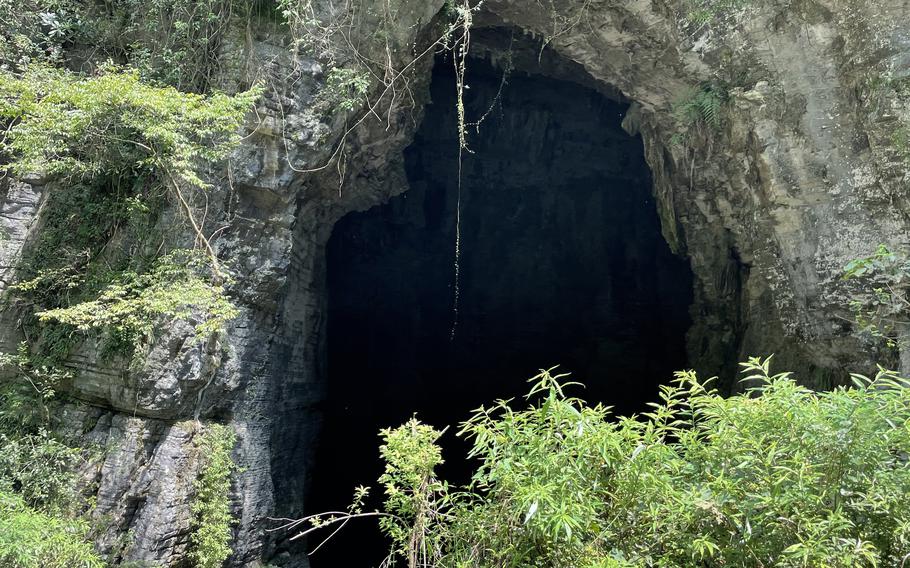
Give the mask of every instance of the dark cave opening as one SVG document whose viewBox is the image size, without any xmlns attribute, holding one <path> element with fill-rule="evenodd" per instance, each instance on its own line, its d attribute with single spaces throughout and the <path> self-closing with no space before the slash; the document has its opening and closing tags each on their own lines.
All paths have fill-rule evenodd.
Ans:
<svg viewBox="0 0 910 568">
<path fill-rule="evenodd" d="M 380 471 L 377 430 L 400 424 L 413 415 L 439 428 L 459 423 L 478 405 L 523 394 L 536 370 L 556 366 L 587 386 L 580 397 L 613 405 L 620 414 L 638 412 L 656 396 L 658 386 L 687 365 L 685 340 L 692 297 L 692 276 L 686 260 L 673 255 L 662 237 L 640 138 L 629 136 L 619 126 L 627 106 L 574 83 L 513 72 L 500 91 L 502 73 L 482 59 L 470 63 L 465 102 L 469 119 L 486 115 L 479 131 L 472 130 L 462 167 L 458 311 L 453 311 L 458 200 L 458 147 L 452 62 L 436 64 L 427 114 L 404 158 L 410 189 L 386 204 L 342 218 L 328 243 L 327 397 L 307 512 L 344 509 L 358 484 L 373 484 Z M 373 521 L 363 520 L 351 524 L 310 559 L 312 566 L 377 566 L 384 556 L 385 544 Z M 464 450 L 449 429 L 444 439 L 448 474 L 457 481 L 465 479 Z M 378 507 L 382 491 L 374 487 L 373 500 Z"/>
</svg>

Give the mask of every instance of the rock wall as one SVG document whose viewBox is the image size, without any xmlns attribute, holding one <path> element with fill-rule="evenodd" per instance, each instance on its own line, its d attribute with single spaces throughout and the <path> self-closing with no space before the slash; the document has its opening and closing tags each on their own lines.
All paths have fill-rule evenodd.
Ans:
<svg viewBox="0 0 910 568">
<path fill-rule="evenodd" d="M 564 14 L 578 14 L 577 23 L 568 28 L 547 9 L 535 10 L 520 2 L 497 1 L 485 6 L 503 22 L 552 39 L 548 45 L 565 58 L 579 63 L 595 80 L 614 86 L 639 105 L 634 122 L 645 138 L 667 241 L 689 257 L 698 280 L 690 341 L 691 358 L 701 370 L 730 377 L 736 361 L 750 354 L 775 352 L 782 367 L 795 369 L 807 383 L 823 387 L 842 378 L 844 367 L 868 369 L 867 350 L 849 335 L 848 291 L 838 277 L 845 262 L 870 253 L 874 243 L 902 244 L 906 239 L 905 197 L 901 197 L 902 169 L 887 141 L 887 128 L 899 111 L 891 109 L 888 118 L 876 114 L 861 87 L 873 77 L 906 73 L 906 31 L 899 28 L 906 9 L 900 2 L 828 2 L 746 3 L 746 8 L 702 26 L 689 23 L 684 6 L 671 2 L 588 2 L 586 10 L 565 8 Z M 674 102 L 695 86 L 718 79 L 732 85 L 730 112 L 722 129 L 674 145 Z"/>
<path fill-rule="evenodd" d="M 793 368 L 808 385 L 824 387 L 889 356 L 861 343 L 849 332 L 848 285 L 839 279 L 840 268 L 850 259 L 870 253 L 877 242 L 907 246 L 906 162 L 892 140 L 896 125 L 910 117 L 907 102 L 877 79 L 910 76 L 910 8 L 901 0 L 755 0 L 702 26 L 689 21 L 683 0 L 553 0 L 486 0 L 475 18 L 475 54 L 502 63 L 514 38 L 547 47 L 534 56 L 520 45 L 513 52 L 513 64 L 533 72 L 579 82 L 634 103 L 625 125 L 644 139 L 664 234 L 671 247 L 690 261 L 695 280 L 689 359 L 704 373 L 719 373 L 731 385 L 736 361 L 750 354 L 776 352 L 780 368 Z M 237 518 L 232 565 L 247 566 L 272 557 L 302 566 L 307 561 L 286 553 L 285 535 L 266 533 L 267 517 L 300 514 L 324 390 L 325 245 L 334 223 L 347 212 L 367 209 L 407 189 L 401 155 L 420 121 L 433 57 L 423 55 L 436 37 L 442 0 L 396 0 L 386 56 L 408 81 L 407 90 L 393 95 L 382 87 L 372 93 L 374 115 L 359 121 L 363 110 L 327 118 L 312 111 L 313 97 L 326 77 L 317 60 L 290 55 L 288 32 L 276 24 L 242 25 L 222 50 L 242 56 L 243 66 L 225 68 L 224 84 L 241 81 L 240 67 L 267 81 L 268 89 L 251 124 L 254 129 L 225 169 L 212 172 L 219 185 L 209 196 L 211 229 L 221 228 L 215 247 L 229 264 L 243 313 L 214 344 L 196 345 L 186 329 L 168 325 L 141 370 L 100 362 L 88 344 L 73 358 L 72 367 L 80 372 L 61 415 L 61 428 L 69 436 L 99 443 L 104 455 L 85 472 L 97 497 L 97 515 L 108 527 L 98 544 L 121 560 L 143 560 L 162 566 L 179 566 L 188 541 L 189 507 L 196 470 L 195 419 L 231 421 L 239 437 L 233 502 Z M 7 284 L 23 245 L 39 231 L 43 187 L 37 179 L 6 183 L 0 204 L 0 220 L 8 237 L 0 247 L 3 286 Z M 721 128 L 699 130 L 680 142 L 674 103 L 691 88 L 722 79 L 731 89 Z M 8 350 L 19 340 L 14 310 L 3 312 L 0 345 Z M 178 227 L 176 210 L 161 221 Z"/>
</svg>

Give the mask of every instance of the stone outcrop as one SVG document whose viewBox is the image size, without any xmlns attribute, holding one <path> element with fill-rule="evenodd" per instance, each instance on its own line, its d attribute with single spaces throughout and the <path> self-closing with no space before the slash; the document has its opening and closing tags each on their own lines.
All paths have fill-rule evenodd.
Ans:
<svg viewBox="0 0 910 568">
<path fill-rule="evenodd" d="M 883 242 L 897 247 L 909 245 L 906 159 L 894 145 L 893 132 L 910 117 L 908 105 L 888 82 L 910 76 L 910 34 L 907 3 L 895 0 L 793 0 L 779 4 L 754 0 L 701 26 L 689 20 L 683 0 L 486 0 L 475 17 L 473 54 L 502 65 L 512 46 L 512 64 L 520 70 L 583 84 L 633 105 L 623 124 L 643 137 L 663 233 L 673 250 L 689 260 L 695 280 L 688 345 L 690 361 L 706 374 L 720 374 L 731 386 L 737 361 L 750 354 L 777 352 L 780 368 L 794 369 L 810 386 L 825 387 L 890 356 L 859 341 L 851 332 L 848 302 L 853 292 L 839 277 L 843 265 Z M 313 111 L 313 101 L 327 72 L 317 60 L 291 54 L 286 29 L 264 22 L 222 46 L 224 51 L 243 54 L 244 65 L 225 67 L 224 85 L 250 80 L 248 70 L 268 85 L 248 135 L 225 169 L 210 173 L 218 182 L 209 197 L 211 229 L 222 228 L 215 245 L 235 279 L 233 291 L 243 312 L 214 343 L 198 345 L 188 327 L 167 325 L 140 369 L 100 361 L 87 344 L 70 361 L 78 374 L 59 420 L 64 434 L 102 447 L 102 455 L 85 473 L 106 529 L 98 544 L 119 559 L 179 566 L 188 542 L 192 485 L 198 466 L 194 419 L 230 421 L 238 435 L 233 505 L 237 518 L 231 565 L 248 567 L 269 559 L 304 566 L 305 558 L 291 554 L 282 534 L 266 532 L 270 518 L 302 512 L 325 383 L 325 246 L 335 222 L 348 212 L 364 210 L 408 189 L 401 155 L 420 123 L 444 1 L 396 0 L 386 56 L 408 82 L 398 94 L 377 86 L 370 98 L 380 103 L 361 121 L 364 110 L 329 117 Z M 41 227 L 42 181 L 5 182 L 0 208 L 0 286 L 9 284 L 18 255 Z M 719 82 L 730 90 L 720 128 L 682 126 L 673 108 L 688 91 Z M 18 342 L 15 312 L 3 313 L 0 345 L 7 350 Z M 179 226 L 173 214 L 160 221 Z"/>
</svg>

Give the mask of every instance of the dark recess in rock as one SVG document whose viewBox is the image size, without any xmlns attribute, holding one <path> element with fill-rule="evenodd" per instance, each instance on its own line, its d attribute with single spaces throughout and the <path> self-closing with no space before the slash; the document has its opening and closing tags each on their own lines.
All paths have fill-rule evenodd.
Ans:
<svg viewBox="0 0 910 568">
<path fill-rule="evenodd" d="M 674 256 L 662 238 L 640 139 L 626 134 L 619 125 L 627 107 L 579 84 L 514 73 L 496 100 L 502 73 L 482 60 L 471 60 L 466 95 L 469 121 L 494 108 L 470 141 L 472 153 L 464 155 L 461 210 L 460 296 L 456 332 L 452 340 L 457 167 L 457 138 L 452 61 L 439 61 L 433 74 L 432 99 L 421 128 L 405 156 L 410 190 L 385 204 L 341 219 L 328 245 L 328 397 L 308 506 L 309 512 L 344 509 L 356 485 L 373 483 L 379 472 L 377 430 L 399 424 L 413 414 L 436 427 L 459 423 L 479 404 L 524 394 L 527 380 L 539 369 L 557 365 L 588 386 L 578 396 L 614 405 L 619 413 L 637 412 L 656 397 L 658 385 L 687 365 L 685 343 L 693 279 L 686 260 Z M 384 544 L 371 520 L 354 522 L 311 559 L 312 567 L 376 566 L 383 556 Z M 444 474 L 461 481 L 467 473 L 456 465 L 465 448 L 453 437 L 454 427 L 444 438 L 449 463 Z"/>
</svg>

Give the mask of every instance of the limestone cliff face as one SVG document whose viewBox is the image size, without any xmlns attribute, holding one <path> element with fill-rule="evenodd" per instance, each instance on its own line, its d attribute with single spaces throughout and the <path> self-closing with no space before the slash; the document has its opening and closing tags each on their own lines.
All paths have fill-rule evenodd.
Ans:
<svg viewBox="0 0 910 568">
<path fill-rule="evenodd" d="M 793 0 L 775 3 L 756 0 L 708 25 L 693 25 L 677 0 L 485 0 L 472 29 L 474 55 L 501 62 L 511 46 L 513 66 L 524 71 L 581 83 L 633 104 L 624 124 L 643 136 L 664 235 L 674 250 L 689 260 L 696 282 L 688 344 L 691 362 L 706 373 L 732 378 L 736 362 L 749 354 L 777 352 L 780 366 L 796 370 L 809 385 L 822 387 L 885 356 L 860 343 L 850 334 L 847 287 L 838 277 L 846 261 L 870 253 L 878 242 L 909 245 L 906 163 L 891 138 L 898 123 L 910 120 L 910 106 L 878 79 L 910 77 L 910 7 L 902 0 Z M 220 182 L 209 197 L 211 230 L 221 229 L 215 246 L 233 273 L 242 314 L 214 344 L 194 344 L 190 326 L 164 326 L 142 369 L 99 362 L 88 344 L 69 363 L 79 373 L 60 419 L 66 434 L 104 447 L 103 456 L 84 474 L 97 497 L 96 513 L 108 528 L 98 543 L 120 559 L 179 566 L 188 542 L 189 508 L 198 455 L 193 442 L 194 419 L 230 421 L 239 435 L 233 502 L 237 518 L 232 565 L 245 566 L 282 555 L 281 537 L 266 533 L 269 517 L 300 514 L 318 422 L 317 406 L 325 388 L 325 245 L 336 221 L 348 212 L 366 209 L 408 189 L 401 156 L 419 124 L 433 60 L 431 53 L 411 62 L 434 41 L 443 0 L 397 0 L 388 58 L 408 79 L 407 95 L 384 94 L 374 116 L 359 121 L 363 110 L 328 119 L 311 110 L 325 73 L 318 61 L 289 54 L 287 32 L 275 24 L 240 32 L 222 50 L 244 54 L 245 66 L 270 80 L 249 136 L 224 169 L 211 173 Z M 42 180 L 5 182 L 0 219 L 6 237 L 0 244 L 0 286 L 8 286 L 20 251 L 41 228 Z M 689 89 L 720 79 L 732 88 L 721 129 L 703 129 L 681 141 L 673 104 Z M 0 347 L 8 350 L 19 341 L 15 312 L 3 313 Z M 223 80 L 228 86 L 242 71 L 227 66 Z M 177 226 L 176 212 L 160 221 Z"/>
</svg>

